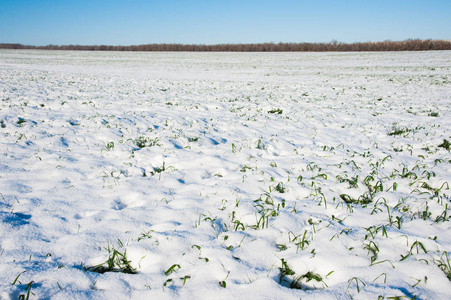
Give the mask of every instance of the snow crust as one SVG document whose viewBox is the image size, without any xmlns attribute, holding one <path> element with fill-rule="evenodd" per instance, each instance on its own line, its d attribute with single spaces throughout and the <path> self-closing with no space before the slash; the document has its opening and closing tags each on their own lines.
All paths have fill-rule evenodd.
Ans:
<svg viewBox="0 0 451 300">
<path fill-rule="evenodd" d="M 450 51 L 394 53 L 142 53 L 0 50 L 0 299 L 15 299 L 30 292 L 30 297 L 41 299 L 338 299 L 372 299 L 402 296 L 420 299 L 446 299 L 451 293 L 451 271 L 447 255 L 451 251 L 450 210 L 451 157 L 444 140 L 450 140 L 451 56 Z M 137 274 L 124 273 L 119 265 L 101 274 L 99 270 L 113 253 L 119 253 Z"/>
</svg>

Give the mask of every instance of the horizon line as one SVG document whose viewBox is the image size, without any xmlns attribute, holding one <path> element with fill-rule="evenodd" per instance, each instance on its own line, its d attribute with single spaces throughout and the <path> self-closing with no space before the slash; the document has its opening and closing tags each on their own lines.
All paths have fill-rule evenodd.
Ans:
<svg viewBox="0 0 451 300">
<path fill-rule="evenodd" d="M 306 41 L 300 42 L 276 42 L 272 41 L 262 42 L 251 42 L 237 43 L 229 42 L 213 43 L 209 44 L 205 43 L 184 43 L 174 42 L 152 43 L 126 44 L 78 44 L 74 43 L 66 44 L 54 44 L 52 43 L 40 45 L 23 43 L 17 42 L 0 42 L 0 45 L 19 45 L 29 47 L 39 47 L 56 46 L 60 47 L 69 46 L 99 46 L 122 47 L 128 47 L 148 45 L 172 45 L 195 46 L 208 46 L 231 45 L 255 45 L 272 44 L 276 45 L 281 44 L 313 44 L 317 45 L 324 44 L 344 44 L 349 45 L 353 44 L 376 43 L 380 43 L 391 42 L 396 43 L 414 41 L 425 41 L 442 42 L 451 43 L 451 39 L 434 39 L 430 38 L 426 39 L 414 38 L 408 38 L 403 40 L 393 40 L 389 39 L 373 41 L 369 40 L 367 41 L 345 42 L 340 41 L 333 39 L 328 42 L 310 42 Z"/>
<path fill-rule="evenodd" d="M 374 42 L 363 42 L 345 43 L 334 40 L 327 43 L 311 43 L 307 42 L 295 43 L 274 42 L 260 43 L 242 43 L 232 44 L 228 43 L 220 44 L 190 44 L 162 43 L 131 45 L 76 45 L 72 44 L 66 45 L 57 45 L 51 44 L 42 46 L 26 45 L 18 43 L 0 43 L 0 49 L 23 50 L 64 50 L 87 51 L 122 51 L 145 52 L 155 52 L 159 51 L 174 52 L 343 52 L 398 51 L 417 51 L 440 50 L 451 50 L 451 40 L 413 39 L 408 39 L 401 41 L 393 41 L 389 40 Z"/>
</svg>

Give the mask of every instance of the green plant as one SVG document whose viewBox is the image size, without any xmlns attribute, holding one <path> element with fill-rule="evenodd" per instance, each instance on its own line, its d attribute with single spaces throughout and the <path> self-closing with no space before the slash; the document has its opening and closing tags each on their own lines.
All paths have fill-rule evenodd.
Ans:
<svg viewBox="0 0 451 300">
<path fill-rule="evenodd" d="M 280 193 L 284 193 L 286 192 L 286 188 L 284 186 L 282 182 L 280 182 L 280 184 L 279 182 L 275 188 L 276 191 Z"/>
<path fill-rule="evenodd" d="M 130 274 L 137 274 L 136 269 L 131 266 L 131 261 L 128 260 L 126 254 L 126 248 L 122 253 L 113 247 L 108 246 L 106 249 L 109 255 L 108 258 L 105 262 L 95 266 L 87 268 L 85 268 L 86 271 L 90 271 L 98 273 L 113 272 L 120 272 Z M 122 242 L 119 241 L 120 247 L 123 247 Z"/>
<path fill-rule="evenodd" d="M 232 153 L 235 154 L 236 154 L 237 150 L 237 148 L 233 142 L 232 145 Z"/>
<path fill-rule="evenodd" d="M 281 267 L 279 268 L 280 272 L 279 283 L 280 285 L 285 276 L 294 275 L 295 273 L 288 265 L 286 261 L 285 261 L 283 257 L 281 260 Z"/>
<path fill-rule="evenodd" d="M 167 276 L 171 274 L 172 273 L 176 272 L 181 268 L 179 264 L 173 264 L 172 266 L 167 269 L 169 270 L 167 270 L 163 273 Z"/>
<path fill-rule="evenodd" d="M 322 287 L 327 287 L 327 285 L 319 274 L 310 271 L 300 276 L 295 276 L 293 279 L 290 284 L 290 288 L 299 289 L 311 289 L 304 286 L 303 285 L 302 281 L 306 280 L 304 281 L 307 283 L 311 281 L 322 283 Z M 317 288 L 315 285 L 313 288 Z"/>
<path fill-rule="evenodd" d="M 253 228 L 258 229 L 264 229 L 269 227 L 269 218 L 277 216 L 278 214 L 275 210 L 271 209 L 265 209 L 261 211 L 260 210 L 259 214 L 256 214 L 257 222 L 255 226 L 252 226 Z"/>
<path fill-rule="evenodd" d="M 32 285 L 36 282 L 32 281 L 30 282 L 26 285 L 26 286 L 25 290 L 27 291 L 26 295 L 19 295 L 18 300 L 29 300 L 30 294 L 30 293 L 34 295 L 31 291 Z"/>
<path fill-rule="evenodd" d="M 374 186 L 369 183 L 371 182 L 368 181 L 364 183 L 367 187 L 369 191 L 369 192 L 372 196 L 372 197 L 378 192 L 382 192 L 383 190 L 383 186 L 382 181 L 378 181 Z"/>
<path fill-rule="evenodd" d="M 172 166 L 166 167 L 165 163 L 164 161 L 161 167 L 155 167 L 153 168 L 154 170 L 155 171 L 150 174 L 159 173 L 161 173 L 167 170 L 171 171 L 175 171 L 176 169 Z"/>
<path fill-rule="evenodd" d="M 245 226 L 241 221 L 237 220 L 236 219 L 233 223 L 235 224 L 234 229 L 235 231 L 239 231 L 238 230 L 241 226 L 241 230 L 245 230 Z"/>
<path fill-rule="evenodd" d="M 26 120 L 20 117 L 19 117 L 17 122 L 16 122 L 21 128 L 23 125 L 26 121 Z"/>
<path fill-rule="evenodd" d="M 273 114 L 282 114 L 283 112 L 283 110 L 279 108 L 275 109 L 272 109 L 268 111 L 268 113 Z"/>
<path fill-rule="evenodd" d="M 282 257 L 281 262 L 281 267 L 279 268 L 280 272 L 279 279 L 279 284 L 283 284 L 282 283 L 287 276 L 294 276 L 291 280 L 285 281 L 289 283 L 289 287 L 295 289 L 314 289 L 327 287 L 327 284 L 324 282 L 322 277 L 318 274 L 310 271 L 302 275 L 296 276 L 293 275 L 297 274 L 289 267 L 286 261 Z M 309 286 L 304 283 L 307 283 L 311 281 L 318 282 L 322 284 L 318 287 L 313 284 L 313 287 Z M 329 276 L 332 272 L 328 274 Z"/>
<path fill-rule="evenodd" d="M 365 205 L 371 203 L 373 199 L 372 198 L 371 194 L 367 192 L 366 192 L 360 196 L 359 197 L 358 199 L 353 198 L 346 194 L 341 194 L 340 197 L 345 203 L 350 204 L 356 204 Z"/>
<path fill-rule="evenodd" d="M 428 252 L 422 243 L 418 241 L 415 241 L 412 245 L 408 254 L 404 256 L 402 254 L 401 257 L 402 257 L 400 261 L 402 261 L 406 259 L 410 256 L 413 255 L 413 251 L 415 247 L 417 254 L 419 254 L 420 249 L 423 250 L 424 253 L 428 253 Z"/>
<path fill-rule="evenodd" d="M 284 251 L 288 249 L 289 248 L 285 245 L 281 244 L 276 244 L 277 249 L 280 251 Z"/>
<path fill-rule="evenodd" d="M 173 282 L 173 279 L 170 278 L 166 280 L 163 284 L 163 290 L 165 286 L 166 287 L 168 284 Z"/>
<path fill-rule="evenodd" d="M 386 273 L 381 273 L 380 275 L 376 277 L 373 281 L 374 282 L 379 278 L 382 276 L 384 276 L 384 283 L 386 283 L 387 277 Z"/>
<path fill-rule="evenodd" d="M 439 259 L 434 260 L 434 261 L 443 272 L 444 272 L 448 279 L 449 280 L 451 281 L 451 264 L 449 258 L 448 253 L 444 251 L 440 257 Z"/>
<path fill-rule="evenodd" d="M 230 274 L 230 271 L 229 271 L 225 279 L 221 281 L 219 281 L 219 285 L 224 288 L 226 288 L 226 281 Z"/>
<path fill-rule="evenodd" d="M 339 182 L 342 183 L 346 182 L 349 183 L 349 188 L 358 188 L 358 177 L 360 176 L 356 175 L 355 177 L 351 177 L 351 179 L 344 177 L 340 175 L 337 175 L 336 177 Z"/>
<path fill-rule="evenodd" d="M 439 146 L 438 144 L 438 147 L 441 147 L 449 151 L 450 151 L 451 147 L 451 143 L 448 140 L 444 139 L 443 144 L 442 142 Z"/>
<path fill-rule="evenodd" d="M 191 276 L 187 275 L 185 276 L 180 278 L 182 281 L 183 279 L 183 287 L 185 285 L 187 280 L 191 278 Z"/>
<path fill-rule="evenodd" d="M 363 248 L 368 250 L 368 254 L 371 253 L 372 253 L 372 255 L 370 259 L 372 264 L 373 263 L 376 261 L 379 250 L 379 249 L 375 242 L 374 241 L 370 241 L 368 244 L 364 244 L 364 246 Z"/>
<path fill-rule="evenodd" d="M 110 142 L 106 144 L 105 149 L 108 151 L 113 150 L 115 146 L 114 147 L 114 142 Z"/>
<path fill-rule="evenodd" d="M 266 146 L 262 141 L 261 139 L 258 139 L 257 144 L 257 149 L 262 150 L 266 150 Z"/>
<path fill-rule="evenodd" d="M 240 170 L 240 172 L 246 172 L 247 170 L 251 170 L 252 168 L 246 165 L 244 165 Z"/>
<path fill-rule="evenodd" d="M 437 223 L 442 221 L 443 222 L 447 221 L 449 220 L 448 211 L 448 205 L 447 203 L 445 209 L 439 216 L 435 217 L 437 218 L 433 221 Z"/>
<path fill-rule="evenodd" d="M 290 231 L 288 235 L 289 235 L 289 241 L 292 242 L 296 242 L 295 244 L 297 247 L 297 253 L 299 249 L 304 250 L 310 243 L 310 242 L 307 238 L 307 230 L 305 230 L 301 238 L 301 235 L 296 236 Z M 290 233 L 295 237 L 292 239 L 291 240 Z"/>
<path fill-rule="evenodd" d="M 388 131 L 388 135 L 390 136 L 401 135 L 409 132 L 412 131 L 412 130 L 406 127 L 401 127 L 394 125 L 393 125 L 391 129 Z"/>
<path fill-rule="evenodd" d="M 19 273 L 11 284 L 11 285 L 15 285 L 18 281 L 19 277 L 24 273 L 27 271 L 22 271 L 24 272 Z"/>
<path fill-rule="evenodd" d="M 374 225 L 367 228 L 362 228 L 364 229 L 369 233 L 367 234 L 366 234 L 364 239 L 366 240 L 370 237 L 374 239 L 376 234 L 380 231 L 381 231 L 383 237 L 384 235 L 387 239 L 388 237 L 388 235 L 386 229 L 384 225 L 382 225 L 378 227 Z"/>
<path fill-rule="evenodd" d="M 356 287 L 358 293 L 360 292 L 360 288 L 359 283 L 363 285 L 364 286 L 366 286 L 365 282 L 362 279 L 355 277 L 352 278 L 348 280 L 348 285 L 346 291 L 346 293 L 350 293 L 348 291 L 350 286 L 353 281 L 355 281 Z"/>
<path fill-rule="evenodd" d="M 140 148 L 155 146 L 159 145 L 158 140 L 159 142 L 159 138 L 157 137 L 153 139 L 144 136 L 140 136 L 135 140 L 135 144 Z"/>
</svg>

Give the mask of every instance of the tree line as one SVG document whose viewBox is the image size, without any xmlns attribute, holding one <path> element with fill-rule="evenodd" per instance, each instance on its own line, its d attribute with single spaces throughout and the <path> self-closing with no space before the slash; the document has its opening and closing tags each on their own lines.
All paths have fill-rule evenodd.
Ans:
<svg viewBox="0 0 451 300">
<path fill-rule="evenodd" d="M 0 43 L 0 48 L 5 49 L 30 49 L 53 50 L 71 50 L 94 51 L 175 51 L 198 52 L 349 52 L 376 51 L 417 51 L 440 50 L 451 50 L 451 40 L 431 40 L 409 39 L 402 41 L 362 42 L 352 43 L 345 43 L 334 41 L 327 43 L 253 43 L 245 44 L 216 44 L 212 45 L 192 44 L 149 44 L 125 46 L 99 45 L 56 45 L 36 46 L 13 43 Z"/>
</svg>

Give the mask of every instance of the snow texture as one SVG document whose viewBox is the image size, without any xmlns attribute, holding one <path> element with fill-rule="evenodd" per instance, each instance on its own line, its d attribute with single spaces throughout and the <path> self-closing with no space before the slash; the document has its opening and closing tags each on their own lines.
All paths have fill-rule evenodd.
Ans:
<svg viewBox="0 0 451 300">
<path fill-rule="evenodd" d="M 451 293 L 449 253 L 451 249 L 450 221 L 451 167 L 450 144 L 451 52 L 340 53 L 145 53 L 0 50 L 0 299 L 16 299 L 21 295 L 44 299 L 376 299 L 380 296 L 425 299 L 447 299 Z"/>
</svg>

